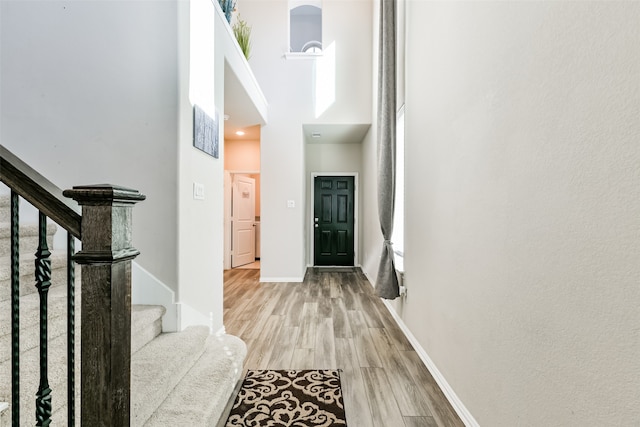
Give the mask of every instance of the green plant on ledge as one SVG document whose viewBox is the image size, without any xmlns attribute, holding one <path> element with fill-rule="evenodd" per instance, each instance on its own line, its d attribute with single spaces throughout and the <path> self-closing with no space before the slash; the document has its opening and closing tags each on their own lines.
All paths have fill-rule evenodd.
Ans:
<svg viewBox="0 0 640 427">
<path fill-rule="evenodd" d="M 233 30 L 234 34 L 243 53 L 248 61 L 250 57 L 251 43 L 250 39 L 251 33 L 251 27 L 244 20 L 240 19 L 239 14 L 236 22 L 233 26 Z"/>
</svg>

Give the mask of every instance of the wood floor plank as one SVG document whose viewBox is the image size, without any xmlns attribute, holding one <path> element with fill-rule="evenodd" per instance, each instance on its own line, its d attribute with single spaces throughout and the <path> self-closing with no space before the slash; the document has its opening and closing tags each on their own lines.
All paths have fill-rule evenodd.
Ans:
<svg viewBox="0 0 640 427">
<path fill-rule="evenodd" d="M 240 337 L 244 334 L 244 332 L 249 325 L 250 321 L 243 320 L 230 318 L 225 324 L 225 330 L 227 334 L 234 335 Z"/>
<path fill-rule="evenodd" d="M 334 330 L 334 334 L 336 338 L 351 338 L 352 334 L 349 320 L 346 307 L 345 306 L 343 298 L 331 298 L 332 311 L 332 315 Z"/>
<path fill-rule="evenodd" d="M 292 326 L 282 325 L 279 333 L 273 344 L 274 348 L 271 354 L 268 366 L 269 369 L 290 369 L 294 351 L 300 328 L 296 326 Z"/>
<path fill-rule="evenodd" d="M 395 399 L 384 369 L 378 368 L 361 368 L 362 370 L 366 393 L 369 401 L 372 415 L 372 427 L 405 427 L 405 424 Z"/>
<path fill-rule="evenodd" d="M 315 355 L 315 349 L 303 348 L 298 348 L 294 350 L 292 360 L 291 369 L 315 369 L 315 363 L 314 359 Z"/>
<path fill-rule="evenodd" d="M 340 368 L 346 416 L 350 427 L 395 426 L 459 427 L 463 425 L 424 365 L 384 305 L 373 293 L 373 288 L 359 269 L 331 269 L 309 268 L 303 283 L 260 283 L 258 270 L 225 270 L 224 321 L 227 332 L 242 338 L 247 345 L 248 352 L 243 369 L 305 369 Z"/>
<path fill-rule="evenodd" d="M 342 283 L 341 279 L 342 275 L 338 273 L 334 273 L 332 276 L 332 279 L 329 284 L 330 288 L 329 289 L 329 297 L 332 299 L 339 298 L 343 298 Z"/>
<path fill-rule="evenodd" d="M 400 355 L 383 329 L 370 329 L 370 333 L 383 367 L 394 374 L 388 376 L 389 382 L 399 407 L 402 415 L 414 417 L 419 416 L 431 416 L 431 412 L 427 401 L 427 397 L 417 385 L 401 359 Z"/>
<path fill-rule="evenodd" d="M 273 310 L 271 314 L 278 315 L 286 315 L 292 308 L 296 304 L 299 293 L 298 291 L 300 288 L 297 283 L 283 283 L 278 286 L 279 290 L 283 296 L 282 300 L 277 304 L 275 305 Z"/>
<path fill-rule="evenodd" d="M 279 305 L 284 307 L 280 314 L 286 316 L 285 324 L 289 326 L 300 326 L 305 299 L 306 289 L 296 282 L 291 288 L 283 293 L 283 297 L 287 302 Z"/>
<path fill-rule="evenodd" d="M 391 315 L 385 307 L 386 314 L 381 316 L 385 329 L 389 337 L 392 341 L 395 347 L 400 351 L 410 351 L 414 350 L 413 346 L 397 324 Z"/>
<path fill-rule="evenodd" d="M 239 303 L 242 307 L 238 315 L 242 320 L 250 320 L 255 319 L 256 314 L 264 303 L 265 296 L 268 294 L 264 286 L 259 286 L 244 303 Z"/>
<path fill-rule="evenodd" d="M 343 398 L 347 423 L 351 427 L 369 427 L 373 424 L 369 404 L 364 386 L 364 382 L 355 349 L 354 343 L 352 339 L 336 338 L 335 342 L 336 348 L 336 359 L 338 367 L 341 371 L 341 381 L 343 389 Z"/>
<path fill-rule="evenodd" d="M 336 369 L 336 354 L 333 321 L 331 318 L 322 318 L 318 323 L 315 348 L 315 364 L 317 369 Z"/>
<path fill-rule="evenodd" d="M 352 310 L 357 310 L 360 308 L 356 300 L 355 296 L 356 292 L 354 289 L 354 282 L 343 281 L 342 287 L 344 304 L 346 309 L 349 311 Z"/>
<path fill-rule="evenodd" d="M 319 282 L 320 288 L 320 290 L 319 295 L 320 299 L 325 300 L 329 299 L 331 297 L 330 292 L 330 283 L 332 280 L 332 274 L 333 273 L 329 272 L 326 274 L 322 274 L 321 273 Z"/>
<path fill-rule="evenodd" d="M 258 337 L 253 340 L 253 350 L 246 364 L 248 369 L 267 369 L 269 365 L 268 363 L 275 348 L 272 341 L 272 337 L 276 337 L 279 333 L 283 320 L 282 316 L 269 316 L 260 331 Z"/>
<path fill-rule="evenodd" d="M 357 300 L 360 305 L 362 313 L 368 326 L 372 328 L 383 328 L 384 324 L 382 321 L 378 310 L 375 306 L 373 300 L 374 296 L 371 294 L 359 293 L 361 294 L 357 294 Z"/>
<path fill-rule="evenodd" d="M 296 346 L 298 348 L 315 349 L 318 318 L 318 302 L 305 302 L 303 308 L 301 321 L 300 332 Z"/>
<path fill-rule="evenodd" d="M 438 426 L 455 427 L 463 427 L 464 425 L 455 412 L 430 373 L 424 365 L 418 354 L 415 351 L 405 352 L 403 359 L 409 371 L 418 385 L 429 398 L 428 402 L 432 415 L 436 419 Z"/>
<path fill-rule="evenodd" d="M 379 357 L 363 315 L 360 311 L 349 311 L 348 316 L 350 323 L 350 327 L 352 331 L 354 343 L 356 344 L 356 350 L 361 368 L 362 367 L 383 367 Z"/>
<path fill-rule="evenodd" d="M 438 427 L 438 425 L 433 417 L 404 417 L 404 422 L 406 427 Z"/>
<path fill-rule="evenodd" d="M 254 315 L 253 324 L 248 326 L 245 335 L 250 339 L 258 339 L 264 335 L 262 331 L 261 325 L 264 325 L 272 316 L 273 309 L 280 301 L 281 289 L 275 289 L 270 293 L 274 296 L 267 298 L 262 304 L 258 306 L 256 313 L 257 317 Z"/>
<path fill-rule="evenodd" d="M 318 318 L 328 318 L 332 317 L 333 313 L 331 301 L 330 297 L 321 296 L 318 301 Z"/>
</svg>

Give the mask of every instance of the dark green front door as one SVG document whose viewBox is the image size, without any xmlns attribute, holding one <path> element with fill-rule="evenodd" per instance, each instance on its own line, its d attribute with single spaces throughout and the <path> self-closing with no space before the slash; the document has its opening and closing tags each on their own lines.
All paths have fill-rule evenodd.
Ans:
<svg viewBox="0 0 640 427">
<path fill-rule="evenodd" d="M 321 266 L 354 266 L 354 176 L 319 176 L 315 177 L 314 190 L 314 265 Z"/>
</svg>

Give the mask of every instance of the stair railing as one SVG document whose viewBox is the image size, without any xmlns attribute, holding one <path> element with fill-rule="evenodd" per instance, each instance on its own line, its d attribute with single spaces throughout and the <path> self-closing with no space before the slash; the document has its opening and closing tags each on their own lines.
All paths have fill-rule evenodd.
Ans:
<svg viewBox="0 0 640 427">
<path fill-rule="evenodd" d="M 39 210 L 39 245 L 36 253 L 35 275 L 40 301 L 40 383 L 36 396 L 36 426 L 50 425 L 55 392 L 48 385 L 47 322 L 47 298 L 51 280 L 51 254 L 47 245 L 47 218 L 51 219 L 67 231 L 67 380 L 68 426 L 75 426 L 75 308 L 74 304 L 75 288 L 74 261 L 81 265 L 81 394 L 80 398 L 81 426 L 130 426 L 131 286 L 131 262 L 139 253 L 131 244 L 132 212 L 134 204 L 145 199 L 138 191 L 112 185 L 75 186 L 70 190 L 62 191 L 0 144 L 0 180 L 11 189 L 11 341 L 12 426 L 18 427 L 20 423 L 19 331 L 20 327 L 19 214 L 19 195 Z M 75 254 L 74 242 L 76 238 L 82 241 L 82 249 Z M 82 206 L 82 216 L 77 212 Z"/>
</svg>

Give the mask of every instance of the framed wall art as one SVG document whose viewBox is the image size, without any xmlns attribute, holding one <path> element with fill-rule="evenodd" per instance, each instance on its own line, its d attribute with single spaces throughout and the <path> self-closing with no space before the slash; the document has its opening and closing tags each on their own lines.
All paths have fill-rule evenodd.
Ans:
<svg viewBox="0 0 640 427">
<path fill-rule="evenodd" d="M 193 143 L 195 147 L 210 155 L 215 158 L 219 158 L 219 115 L 216 109 L 214 117 L 209 116 L 202 108 L 197 105 L 194 105 L 194 116 L 193 121 L 194 125 L 193 134 Z"/>
</svg>

